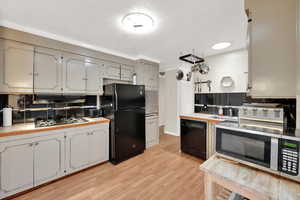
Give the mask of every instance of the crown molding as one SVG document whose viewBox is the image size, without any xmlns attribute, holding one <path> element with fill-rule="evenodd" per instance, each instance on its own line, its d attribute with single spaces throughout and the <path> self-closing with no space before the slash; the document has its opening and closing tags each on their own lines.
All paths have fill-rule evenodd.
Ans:
<svg viewBox="0 0 300 200">
<path fill-rule="evenodd" d="M 44 31 L 37 29 L 31 27 L 25 26 L 5 20 L 1 20 L 0 22 L 0 26 L 28 33 L 47 38 L 62 42 L 63 42 L 93 50 L 101 52 L 108 54 L 125 58 L 132 60 L 145 59 L 151 61 L 151 62 L 160 63 L 158 60 L 143 56 L 133 56 L 117 51 L 98 46 L 92 45 L 85 42 L 61 35 L 56 34 Z"/>
</svg>

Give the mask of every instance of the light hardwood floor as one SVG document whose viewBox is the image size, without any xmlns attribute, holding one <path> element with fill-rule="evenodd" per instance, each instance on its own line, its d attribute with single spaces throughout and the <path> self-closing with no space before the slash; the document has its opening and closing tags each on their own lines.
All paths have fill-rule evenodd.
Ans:
<svg viewBox="0 0 300 200">
<path fill-rule="evenodd" d="M 109 163 L 103 164 L 47 185 L 18 197 L 13 199 L 18 200 L 108 200 L 197 200 L 203 199 L 203 174 L 199 171 L 199 166 L 203 161 L 194 158 L 183 154 L 179 153 L 179 137 L 162 134 L 160 144 L 145 151 L 145 153 L 115 166 Z"/>
</svg>

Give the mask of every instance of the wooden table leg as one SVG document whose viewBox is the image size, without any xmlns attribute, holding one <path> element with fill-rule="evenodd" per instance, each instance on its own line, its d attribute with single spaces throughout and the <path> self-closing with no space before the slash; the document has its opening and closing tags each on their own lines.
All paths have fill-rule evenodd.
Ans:
<svg viewBox="0 0 300 200">
<path fill-rule="evenodd" d="M 210 175 L 206 173 L 204 175 L 204 189 L 205 195 L 204 199 L 207 200 L 215 200 L 215 185 Z"/>
</svg>

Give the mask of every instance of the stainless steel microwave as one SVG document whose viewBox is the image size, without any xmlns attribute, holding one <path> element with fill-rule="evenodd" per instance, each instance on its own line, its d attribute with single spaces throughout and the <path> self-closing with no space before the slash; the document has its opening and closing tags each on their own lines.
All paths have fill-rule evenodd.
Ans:
<svg viewBox="0 0 300 200">
<path fill-rule="evenodd" d="M 216 150 L 217 154 L 240 163 L 266 171 L 292 179 L 300 182 L 299 168 L 300 142 L 294 140 L 282 138 L 282 134 L 271 134 L 264 132 L 256 131 L 230 126 L 232 127 L 217 125 L 216 128 Z"/>
</svg>

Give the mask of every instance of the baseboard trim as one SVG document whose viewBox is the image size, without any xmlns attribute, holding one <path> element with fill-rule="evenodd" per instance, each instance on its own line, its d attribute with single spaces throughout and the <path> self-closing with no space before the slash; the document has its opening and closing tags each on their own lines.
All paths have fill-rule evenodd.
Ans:
<svg viewBox="0 0 300 200">
<path fill-rule="evenodd" d="M 175 136 L 179 136 L 177 137 L 181 136 L 176 133 L 171 132 L 167 131 L 164 131 L 164 133 L 170 135 Z"/>
</svg>

